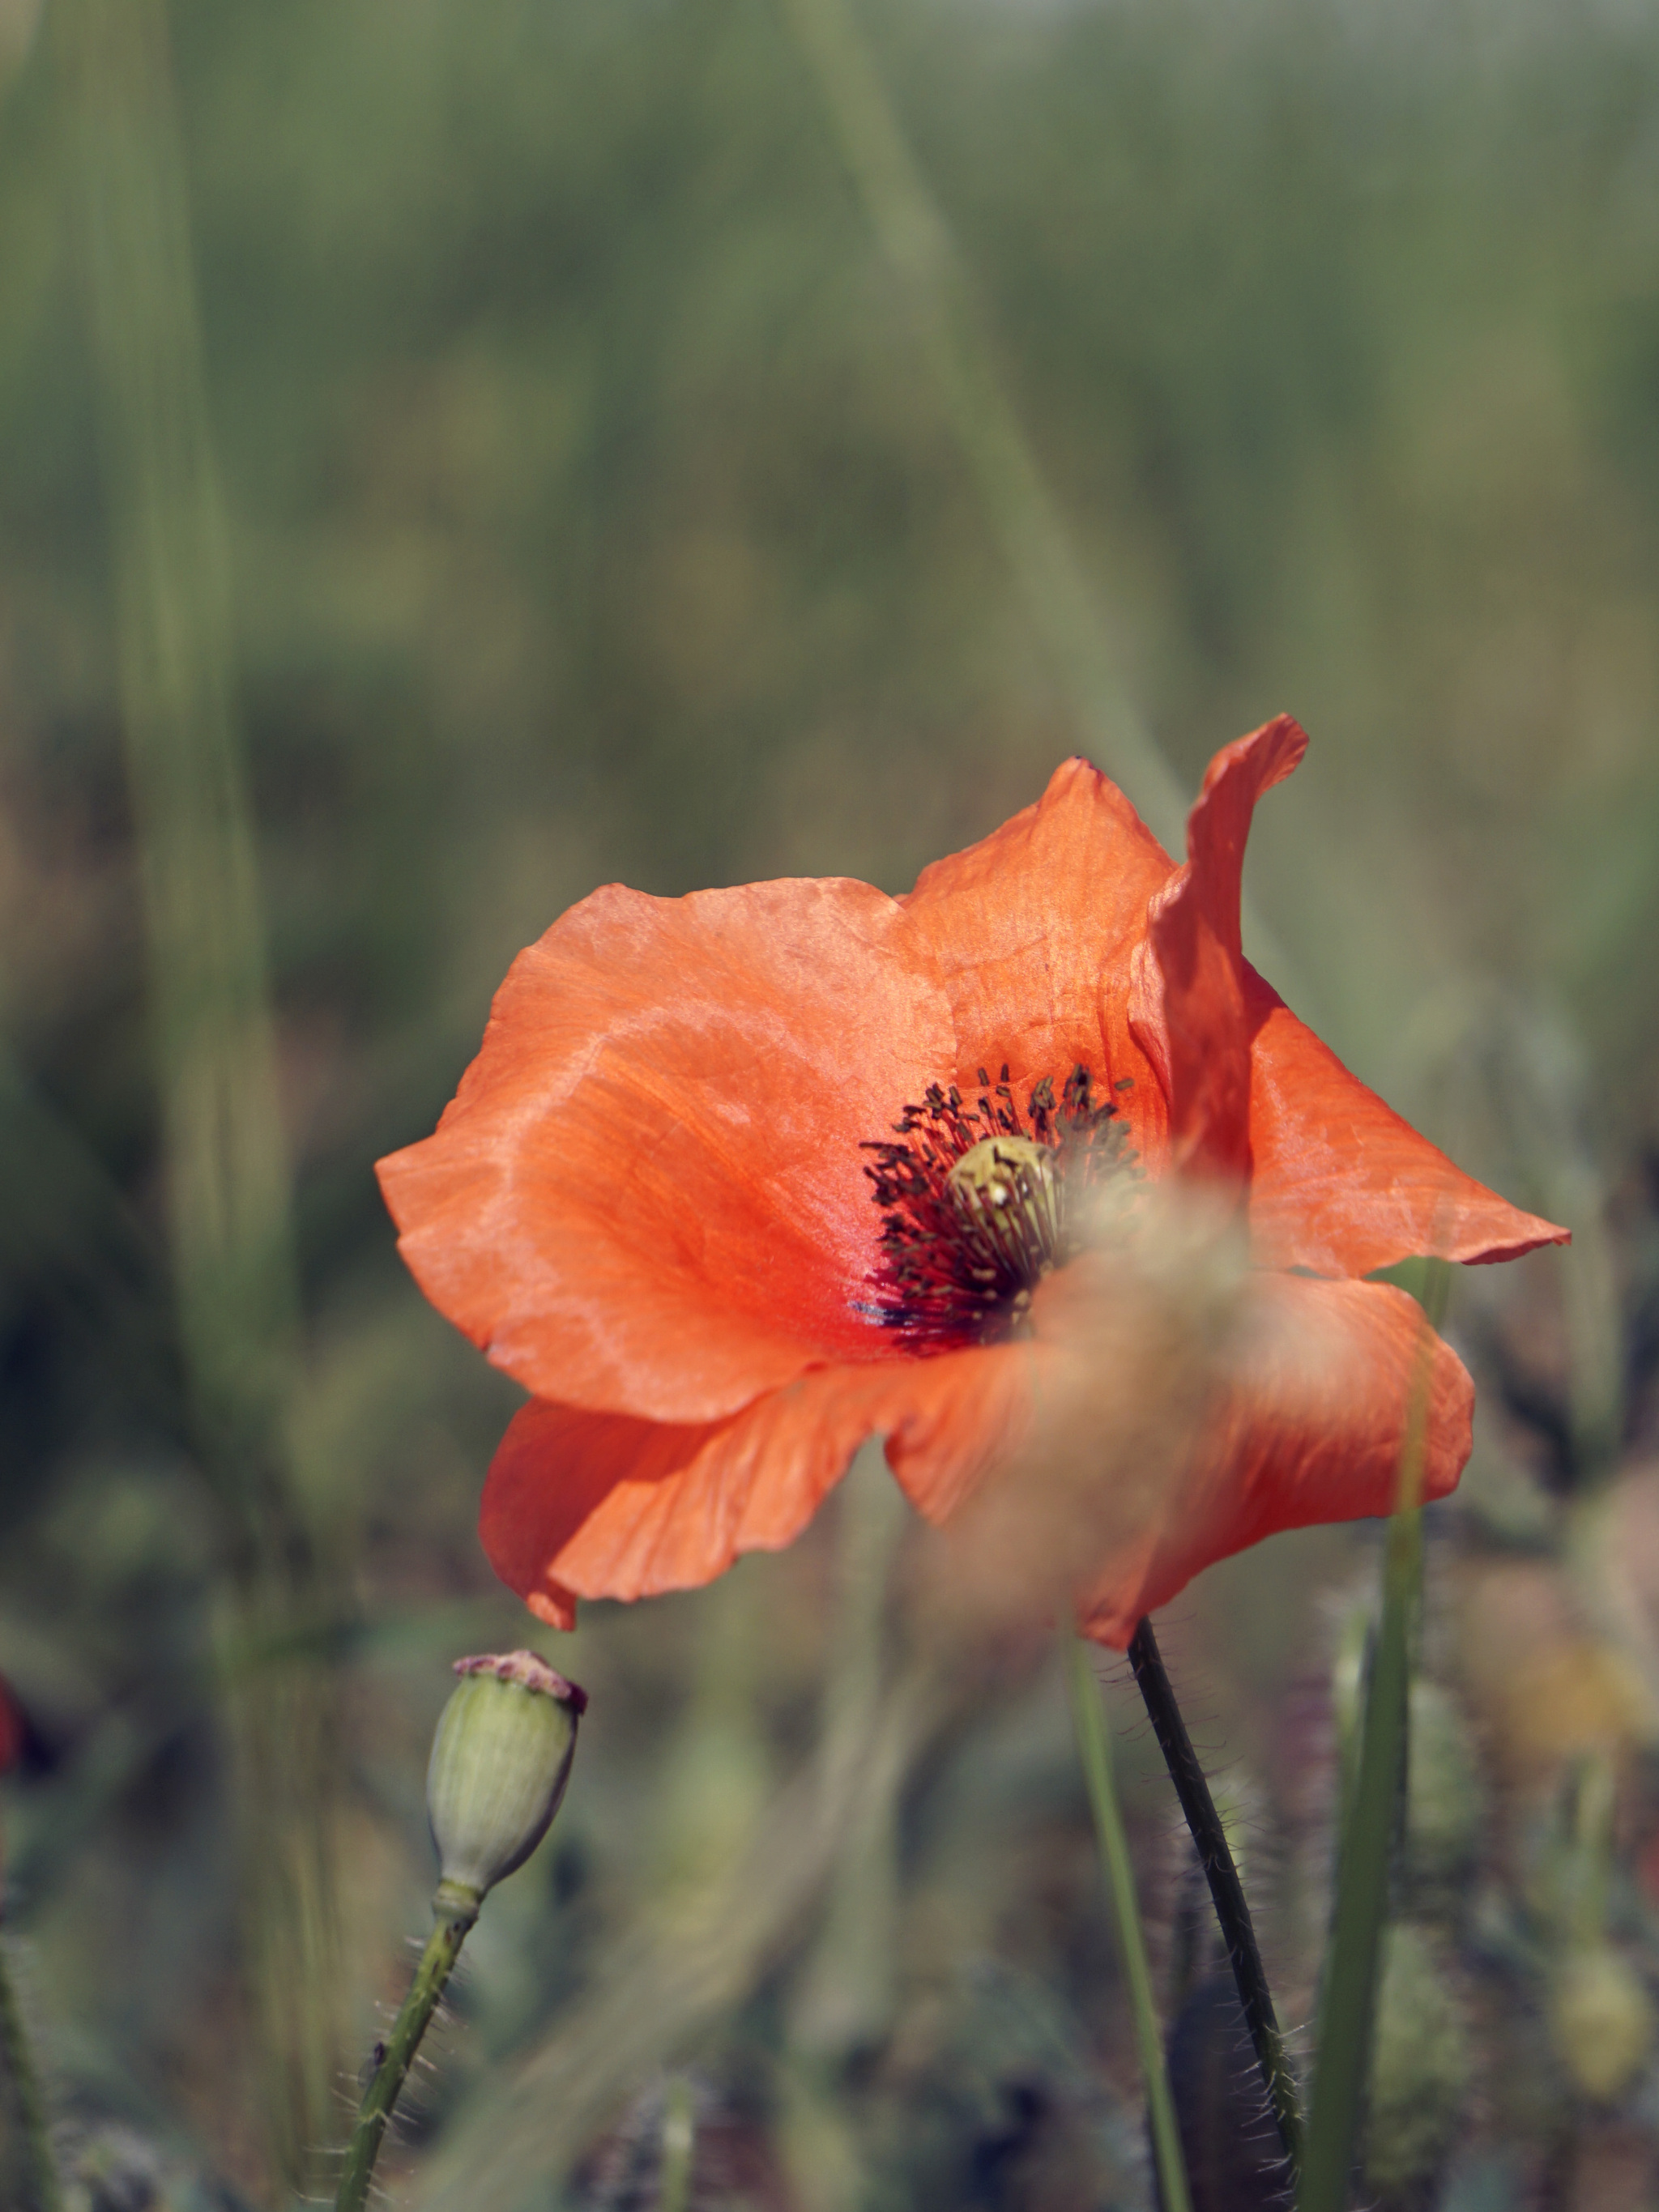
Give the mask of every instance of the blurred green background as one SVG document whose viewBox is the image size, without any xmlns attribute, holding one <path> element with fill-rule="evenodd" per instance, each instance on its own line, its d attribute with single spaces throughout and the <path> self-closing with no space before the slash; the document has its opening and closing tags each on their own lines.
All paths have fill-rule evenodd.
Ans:
<svg viewBox="0 0 1659 2212">
<path fill-rule="evenodd" d="M 1461 1286 L 1451 1321 L 1486 1390 L 1476 1468 L 1436 1534 L 1424 1693 L 1444 1705 L 1455 1846 L 1401 1877 L 1424 1944 L 1395 1991 L 1397 2063 L 1434 2044 L 1444 2122 L 1421 2153 L 1372 2154 L 1369 2202 L 1649 2205 L 1659 2190 L 1659 2089 L 1644 2003 L 1659 1886 L 1658 1475 L 1659 1226 L 1659 16 L 1620 0 L 894 0 L 860 10 L 863 41 L 955 259 L 896 261 L 854 173 L 818 0 L 176 0 L 124 63 L 93 0 L 0 0 L 0 1655 L 33 1733 L 3 1796 L 10 1927 L 81 2202 L 273 2204 L 318 2192 L 430 1883 L 419 1788 L 448 1657 L 526 1638 L 471 1534 L 482 1472 L 518 1395 L 427 1310 L 398 1266 L 371 1163 L 434 1124 L 514 951 L 602 881 L 666 893 L 778 874 L 853 873 L 893 889 L 1035 797 L 1061 757 L 1163 760 L 1188 794 L 1216 747 L 1285 708 L 1312 733 L 1306 768 L 1265 806 L 1251 846 L 1257 957 L 1352 1066 L 1508 1196 L 1572 1223 L 1576 1247 Z M 501 2207 L 663 2203 L 663 2115 L 694 2111 L 693 2204 L 1082 2209 L 1149 2202 L 1132 2054 L 1059 1687 L 1043 1640 L 956 1651 L 944 1678 L 881 1592 L 915 1546 L 871 1474 L 789 1558 L 747 1563 L 716 1591 L 629 1611 L 597 1606 L 550 1656 L 593 1694 L 568 1805 L 544 1853 L 491 1904 L 403 2154 L 413 2203 Z M 205 1281 L 166 1196 L 181 1173 L 148 1004 L 170 987 L 139 860 L 233 830 L 143 789 L 127 622 L 149 562 L 203 697 L 230 670 L 222 757 L 243 760 L 258 848 L 282 1132 L 263 1152 L 301 1348 L 265 1411 L 270 1494 L 244 1511 L 172 1286 Z M 1165 1638 L 1237 1810 L 1292 2021 L 1312 2011 L 1340 1715 L 1328 1681 L 1372 1557 L 1365 1536 L 1322 1531 L 1228 1565 L 1182 1601 Z M 1040 559 L 973 443 L 988 404 L 1021 425 L 1090 617 L 1072 658 Z M 1181 1951 L 1181 1858 L 1146 1745 L 1123 1747 L 1159 1956 Z M 1632 2054 L 1591 2079 L 1564 2011 L 1567 1954 L 1617 1960 L 1595 2032 Z M 264 1076 L 221 1022 L 219 1066 Z M 1122 699 L 1085 696 L 1091 651 Z"/>
</svg>

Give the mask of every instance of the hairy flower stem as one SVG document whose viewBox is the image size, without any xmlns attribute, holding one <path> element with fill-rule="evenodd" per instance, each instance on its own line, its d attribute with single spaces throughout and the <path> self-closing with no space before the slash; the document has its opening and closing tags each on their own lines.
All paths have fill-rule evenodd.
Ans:
<svg viewBox="0 0 1659 2212">
<path fill-rule="evenodd" d="M 51 2142 L 46 2103 L 4 1945 L 0 1945 L 0 2071 L 10 2080 L 20 2128 L 32 2170 L 33 2194 L 40 2212 L 63 2212 L 64 2197 Z"/>
<path fill-rule="evenodd" d="M 1223 1826 L 1165 1670 L 1149 1617 L 1140 1622 L 1127 1652 L 1209 1887 L 1245 2019 L 1293 2180 L 1299 2173 L 1304 2146 L 1304 2124 L 1297 2087 L 1289 2064 L 1246 1898 Z"/>
<path fill-rule="evenodd" d="M 1073 1633 L 1067 1639 L 1067 1676 L 1076 1739 L 1096 1829 L 1105 1885 L 1115 1911 L 1147 2096 L 1149 2119 L 1163 2212 L 1191 2212 L 1191 2198 L 1152 1984 L 1127 1838 L 1115 1786 L 1111 1746 L 1088 1644 Z"/>
<path fill-rule="evenodd" d="M 347 2150 L 336 2199 L 336 2212 L 362 2212 L 384 2134 L 422 2037 L 441 2000 L 466 1936 L 477 1917 L 477 1903 L 465 1904 L 453 1885 L 445 1884 L 434 1901 L 436 1923 L 426 1946 L 410 1991 L 385 2042 L 379 2067 L 362 2103 Z"/>
</svg>

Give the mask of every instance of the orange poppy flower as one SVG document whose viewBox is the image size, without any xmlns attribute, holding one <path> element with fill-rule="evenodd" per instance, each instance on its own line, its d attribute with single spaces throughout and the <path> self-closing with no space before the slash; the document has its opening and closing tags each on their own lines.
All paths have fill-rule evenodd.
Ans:
<svg viewBox="0 0 1659 2212">
<path fill-rule="evenodd" d="M 902 899 L 849 879 L 775 881 L 664 900 L 611 885 L 581 901 L 517 959 L 497 996 L 482 1048 L 434 1135 L 380 1164 L 404 1258 L 431 1300 L 532 1394 L 498 1449 L 483 1496 L 481 1536 L 495 1571 L 548 1623 L 572 1626 L 577 1596 L 627 1598 L 707 1583 L 747 1550 L 787 1546 L 872 1435 L 918 1510 L 941 1521 L 1030 1445 L 1049 1363 L 1062 1358 L 1087 1206 L 1127 1172 L 1197 1180 L 1238 1194 L 1257 1309 L 1283 1323 L 1274 1343 L 1318 1343 L 1315 1368 L 1274 1351 L 1237 1365 L 1182 1462 L 1079 1584 L 1091 1632 L 1117 1644 L 1204 1565 L 1281 1528 L 1389 1511 L 1421 1324 L 1415 1302 L 1366 1275 L 1415 1254 L 1495 1261 L 1566 1236 L 1477 1185 L 1351 1075 L 1243 958 L 1238 918 L 1243 852 L 1256 799 L 1298 764 L 1306 738 L 1282 717 L 1217 755 L 1189 820 L 1188 862 L 1175 866 L 1114 784 L 1080 758 L 1064 763 L 1042 797 L 979 844 L 930 866 Z M 1428 1495 L 1451 1488 L 1468 1453 L 1472 1384 L 1454 1352 L 1436 1340 L 1429 1368 Z"/>
</svg>

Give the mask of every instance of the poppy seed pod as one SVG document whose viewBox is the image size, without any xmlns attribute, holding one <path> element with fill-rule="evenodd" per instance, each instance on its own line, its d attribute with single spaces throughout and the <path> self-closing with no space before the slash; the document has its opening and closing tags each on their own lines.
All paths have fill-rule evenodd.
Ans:
<svg viewBox="0 0 1659 2212">
<path fill-rule="evenodd" d="M 1633 2084 L 1652 2051 L 1655 2028 L 1654 2006 L 1638 1973 L 1624 1957 L 1603 1943 L 1574 1947 L 1558 1963 L 1553 1978 L 1548 2014 L 1552 2042 L 1575 2087 L 1596 2104 L 1613 2104 Z"/>
<path fill-rule="evenodd" d="M 1366 2186 L 1386 2203 L 1418 2202 L 1443 2166 L 1455 2141 L 1474 2065 L 1467 2014 L 1448 1977 L 1437 1947 L 1424 1929 L 1401 1921 L 1386 1931 L 1372 2053 L 1370 2118 L 1363 2164 Z"/>
<path fill-rule="evenodd" d="M 454 1663 L 460 1680 L 437 1723 L 428 1773 L 428 1812 L 441 1870 L 434 1911 L 471 1918 L 486 1892 L 526 1861 L 550 1826 L 566 1789 L 586 1694 L 532 1652 L 466 1657 Z"/>
<path fill-rule="evenodd" d="M 1419 1679 L 1413 1683 L 1410 1694 L 1410 1742 L 1406 1852 L 1407 1875 L 1417 1888 L 1450 1905 L 1465 1893 L 1486 1832 L 1488 1806 L 1474 1734 L 1455 1698 L 1439 1684 Z"/>
</svg>

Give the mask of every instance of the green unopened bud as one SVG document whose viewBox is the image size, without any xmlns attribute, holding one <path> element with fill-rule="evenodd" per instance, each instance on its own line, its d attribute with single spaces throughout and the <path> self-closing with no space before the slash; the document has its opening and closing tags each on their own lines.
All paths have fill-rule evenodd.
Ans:
<svg viewBox="0 0 1659 2212">
<path fill-rule="evenodd" d="M 1595 2103 L 1611 2104 L 1632 2086 L 1647 2060 L 1654 2039 L 1654 2008 L 1641 1978 L 1626 1959 L 1606 1945 L 1595 1944 L 1568 1950 L 1557 1966 L 1550 1994 L 1549 2026 L 1556 2052 L 1575 2087 Z"/>
<path fill-rule="evenodd" d="M 1437 2173 L 1453 2146 L 1474 2069 L 1468 2021 L 1431 1941 L 1413 1923 L 1401 1922 L 1386 1931 L 1371 2063 L 1370 2106 L 1364 2160 L 1366 2185 L 1386 2201 L 1414 2201 Z"/>
<path fill-rule="evenodd" d="M 434 1735 L 427 1784 L 428 1819 L 441 1865 L 434 1911 L 473 1917 L 485 1893 L 527 1859 L 547 1831 L 565 1792 L 586 1695 L 530 1651 L 469 1657 L 454 1662 L 461 1680 L 441 1716 Z"/>
<path fill-rule="evenodd" d="M 1411 1686 L 1407 1863 L 1413 1881 L 1435 1892 L 1455 1893 L 1463 1887 L 1480 1852 L 1486 1826 L 1486 1797 L 1473 1734 L 1455 1698 L 1439 1685 L 1420 1679 Z"/>
</svg>

